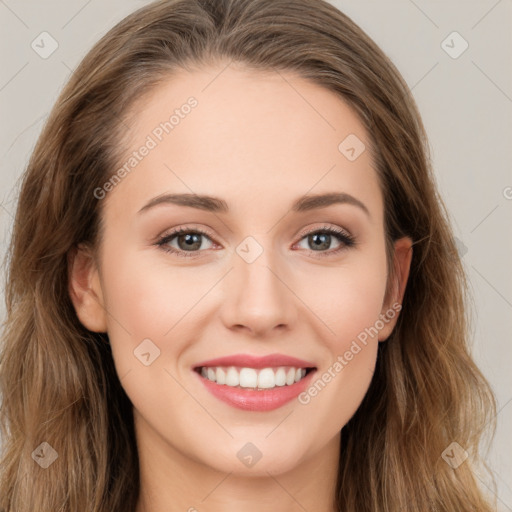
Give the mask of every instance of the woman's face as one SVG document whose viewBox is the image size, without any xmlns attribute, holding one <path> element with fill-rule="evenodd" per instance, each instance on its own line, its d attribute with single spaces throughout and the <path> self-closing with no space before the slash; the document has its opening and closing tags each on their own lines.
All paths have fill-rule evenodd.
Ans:
<svg viewBox="0 0 512 512">
<path fill-rule="evenodd" d="M 90 292 L 98 296 L 86 306 L 75 300 L 80 319 L 92 330 L 107 330 L 119 378 L 133 404 L 138 442 L 170 457 L 180 456 L 225 472 L 260 474 L 284 472 L 320 453 L 334 453 L 340 430 L 356 411 L 369 386 L 375 366 L 378 343 L 386 339 L 395 324 L 411 255 L 406 241 L 396 245 L 396 256 L 403 269 L 398 294 L 384 304 L 387 279 L 382 195 L 369 152 L 367 135 L 357 116 L 337 95 L 289 73 L 247 71 L 224 66 L 177 74 L 138 106 L 119 176 L 97 191 L 106 227 L 99 254 L 99 273 L 92 267 Z M 322 194 L 330 194 L 330 200 L 311 200 Z M 181 235 L 168 236 L 180 228 Z"/>
</svg>

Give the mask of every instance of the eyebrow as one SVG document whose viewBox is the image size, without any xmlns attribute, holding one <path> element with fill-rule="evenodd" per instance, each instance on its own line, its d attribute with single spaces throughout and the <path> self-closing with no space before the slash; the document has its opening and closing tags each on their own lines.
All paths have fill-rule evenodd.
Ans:
<svg viewBox="0 0 512 512">
<path fill-rule="evenodd" d="M 152 208 L 158 205 L 167 204 L 172 204 L 189 207 L 216 213 L 228 213 L 229 209 L 228 204 L 222 199 L 213 196 L 192 194 L 163 194 L 152 199 L 138 211 L 139 214 Z M 349 194 L 342 192 L 329 193 L 306 195 L 300 197 L 292 203 L 291 211 L 299 213 L 327 207 L 336 204 L 347 204 L 355 206 L 365 212 L 368 217 L 372 217 L 366 205 L 356 198 Z"/>
</svg>

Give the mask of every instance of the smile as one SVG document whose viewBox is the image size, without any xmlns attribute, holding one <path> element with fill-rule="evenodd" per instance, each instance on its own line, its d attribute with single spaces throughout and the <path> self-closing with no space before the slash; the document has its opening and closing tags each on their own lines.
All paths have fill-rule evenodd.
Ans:
<svg viewBox="0 0 512 512">
<path fill-rule="evenodd" d="M 309 386 L 317 367 L 314 362 L 283 354 L 274 353 L 265 355 L 245 354 L 234 354 L 204 361 L 198 362 L 191 368 L 204 387 L 216 398 L 233 407 L 248 411 L 270 411 L 283 406 L 295 398 Z"/>
<path fill-rule="evenodd" d="M 280 367 L 276 368 L 270 367 L 258 369 L 247 367 L 207 367 L 203 366 L 196 370 L 205 378 L 220 385 L 223 385 L 240 389 L 250 389 L 257 390 L 272 389 L 276 387 L 290 386 L 303 379 L 312 368 Z"/>
<path fill-rule="evenodd" d="M 271 354 L 263 356 L 244 354 L 236 354 L 197 363 L 191 369 L 209 393 L 219 400 L 233 407 L 247 411 L 270 411 L 283 406 L 294 399 L 308 387 L 317 368 L 312 362 L 281 354 Z"/>
</svg>

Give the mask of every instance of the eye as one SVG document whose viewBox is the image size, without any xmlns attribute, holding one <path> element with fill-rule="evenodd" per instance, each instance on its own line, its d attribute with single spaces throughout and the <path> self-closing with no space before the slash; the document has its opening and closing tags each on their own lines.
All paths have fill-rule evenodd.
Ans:
<svg viewBox="0 0 512 512">
<path fill-rule="evenodd" d="M 158 239 L 157 245 L 167 252 L 174 253 L 181 257 L 195 257 L 198 250 L 202 248 L 204 249 L 201 238 L 204 237 L 211 241 L 209 234 L 203 230 L 197 229 L 184 228 L 182 227 L 166 235 L 159 240 Z M 177 248 L 170 245 L 173 241 L 179 244 Z"/>
<path fill-rule="evenodd" d="M 325 226 L 325 227 L 306 233 L 300 241 L 305 240 L 306 244 L 315 249 L 308 249 L 312 252 L 319 252 L 321 257 L 336 254 L 345 249 L 352 247 L 356 244 L 355 239 L 353 236 L 341 229 Z M 325 251 L 321 249 L 330 249 L 333 236 L 341 245 L 333 250 Z"/>
<path fill-rule="evenodd" d="M 156 245 L 160 247 L 164 251 L 175 254 L 180 257 L 197 257 L 202 250 L 208 249 L 203 246 L 203 239 L 205 238 L 212 242 L 212 235 L 209 233 L 200 229 L 194 228 L 181 227 L 164 236 L 157 241 Z M 313 230 L 302 235 L 300 243 L 305 240 L 307 244 L 311 244 L 312 249 L 305 249 L 311 252 L 320 253 L 320 256 L 328 256 L 336 254 L 345 249 L 354 246 L 356 242 L 354 237 L 342 229 L 326 226 L 321 229 Z M 330 249 L 333 236 L 338 241 L 339 247 L 328 251 L 322 249 Z M 173 243 L 177 243 L 177 247 L 172 245 Z"/>
</svg>

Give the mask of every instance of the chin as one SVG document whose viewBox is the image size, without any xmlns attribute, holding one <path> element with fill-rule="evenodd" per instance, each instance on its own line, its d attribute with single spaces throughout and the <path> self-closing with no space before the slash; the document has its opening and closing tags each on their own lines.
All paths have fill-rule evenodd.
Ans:
<svg viewBox="0 0 512 512">
<path fill-rule="evenodd" d="M 281 444 L 278 446 L 269 441 L 265 442 L 263 435 L 260 442 L 255 438 L 246 437 L 244 441 L 232 441 L 223 445 L 217 453 L 210 452 L 207 458 L 200 457 L 204 464 L 224 473 L 231 473 L 242 476 L 268 477 L 268 473 L 275 475 L 286 473 L 297 467 L 306 456 L 303 450 L 303 444 L 299 442 L 285 446 Z"/>
</svg>

